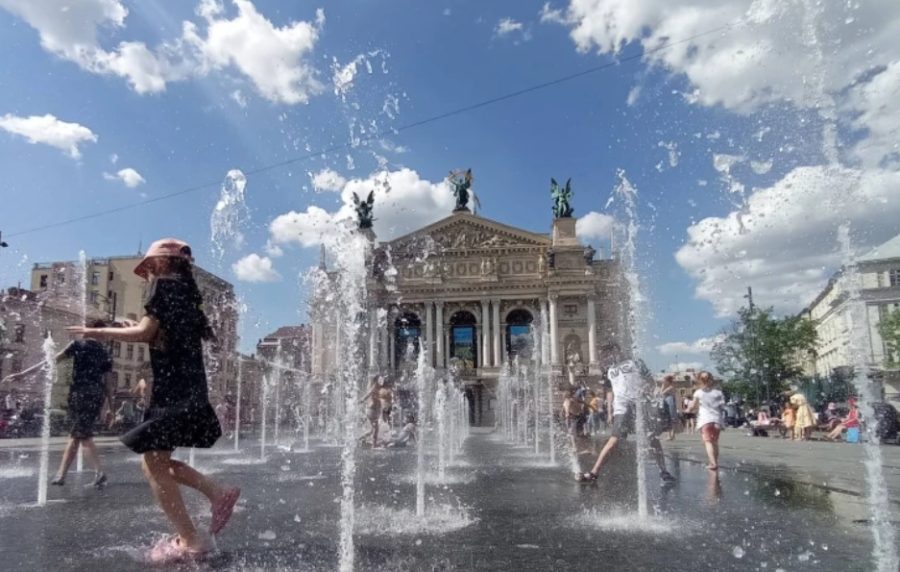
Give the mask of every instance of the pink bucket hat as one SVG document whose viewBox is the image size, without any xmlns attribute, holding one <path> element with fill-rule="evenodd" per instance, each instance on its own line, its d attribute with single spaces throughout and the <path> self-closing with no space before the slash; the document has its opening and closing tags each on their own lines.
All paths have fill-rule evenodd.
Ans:
<svg viewBox="0 0 900 572">
<path fill-rule="evenodd" d="M 144 257 L 134 270 L 135 274 L 148 280 L 150 259 L 157 257 L 171 257 L 182 258 L 192 262 L 193 260 L 191 248 L 186 242 L 173 238 L 163 238 L 152 243 Z"/>
</svg>

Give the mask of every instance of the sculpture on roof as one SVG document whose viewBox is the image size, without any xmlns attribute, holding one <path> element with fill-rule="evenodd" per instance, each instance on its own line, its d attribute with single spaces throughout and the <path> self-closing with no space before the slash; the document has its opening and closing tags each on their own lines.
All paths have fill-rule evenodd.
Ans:
<svg viewBox="0 0 900 572">
<path fill-rule="evenodd" d="M 551 177 L 551 197 L 553 200 L 552 210 L 555 218 L 568 218 L 572 217 L 573 209 L 570 204 L 573 194 L 571 187 L 571 178 L 567 180 L 565 187 L 561 186 Z"/>
<path fill-rule="evenodd" d="M 370 191 L 369 195 L 365 201 L 361 201 L 355 192 L 352 195 L 354 203 L 354 208 L 356 212 L 358 221 L 358 227 L 360 230 L 372 228 L 374 220 L 373 212 L 374 198 L 374 191 Z"/>
<path fill-rule="evenodd" d="M 456 199 L 456 206 L 454 211 L 468 210 L 468 205 L 470 193 L 470 189 L 472 184 L 473 178 L 471 168 L 464 171 L 451 171 L 447 179 L 453 187 L 453 193 Z"/>
</svg>

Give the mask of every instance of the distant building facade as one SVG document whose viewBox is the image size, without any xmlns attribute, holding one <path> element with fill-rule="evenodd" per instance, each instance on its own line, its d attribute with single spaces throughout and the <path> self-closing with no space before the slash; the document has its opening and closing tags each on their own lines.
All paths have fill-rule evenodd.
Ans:
<svg viewBox="0 0 900 572">
<path fill-rule="evenodd" d="M 70 306 L 80 305 L 83 292 L 88 308 L 106 319 L 129 320 L 138 321 L 143 316 L 149 284 L 133 273 L 135 268 L 144 256 L 134 255 L 87 259 L 84 271 L 79 261 L 63 261 L 34 264 L 31 274 L 31 289 L 44 299 L 62 302 Z M 204 307 L 218 339 L 207 346 L 205 357 L 211 398 L 215 404 L 226 393 L 235 391 L 237 372 L 237 311 L 233 284 L 195 265 L 194 275 L 204 301 Z M 114 363 L 113 372 L 118 398 L 123 399 L 130 397 L 140 378 L 151 379 L 148 344 L 113 342 L 112 349 Z"/>
<path fill-rule="evenodd" d="M 867 364 L 874 376 L 882 385 L 885 399 L 900 405 L 900 369 L 890 365 L 892 361 L 878 327 L 882 318 L 890 312 L 900 309 L 900 234 L 857 260 L 862 285 L 860 295 L 865 307 L 865 344 Z M 804 311 L 804 315 L 815 321 L 819 340 L 816 355 L 806 362 L 807 373 L 829 378 L 837 372 L 848 372 L 851 366 L 850 349 L 850 334 L 847 324 L 848 300 L 849 295 L 842 279 L 842 272 L 838 272 L 829 282 L 823 290 Z M 893 356 L 894 364 L 900 356 Z"/>
<path fill-rule="evenodd" d="M 470 419 L 483 426 L 495 423 L 495 389 L 502 367 L 515 361 L 528 364 L 538 350 L 541 363 L 549 367 L 560 389 L 570 382 L 596 384 L 601 380 L 600 354 L 604 345 L 615 341 L 626 349 L 630 346 L 626 321 L 627 290 L 618 260 L 595 258 L 595 250 L 576 239 L 574 218 L 554 218 L 550 234 L 535 233 L 472 214 L 468 209 L 459 209 L 446 218 L 394 240 L 373 245 L 372 266 L 368 282 L 366 355 L 370 374 L 382 373 L 397 381 L 413 368 L 420 352 L 425 352 L 426 361 L 440 372 L 454 365 L 469 395 Z M 317 293 L 311 301 L 313 375 L 326 384 L 341 357 L 337 331 L 348 317 L 339 315 Z M 534 335 L 537 324 L 546 329 L 548 344 L 541 345 Z"/>
</svg>

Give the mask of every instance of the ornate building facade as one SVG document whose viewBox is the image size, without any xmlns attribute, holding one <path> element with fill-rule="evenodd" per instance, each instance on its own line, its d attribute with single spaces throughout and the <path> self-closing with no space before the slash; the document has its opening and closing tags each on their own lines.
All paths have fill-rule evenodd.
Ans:
<svg viewBox="0 0 900 572">
<path fill-rule="evenodd" d="M 400 382 L 415 366 L 420 353 L 439 373 L 452 368 L 467 387 L 473 422 L 485 426 L 494 423 L 496 383 L 505 364 L 536 362 L 547 368 L 563 388 L 570 382 L 594 385 L 601 379 L 600 352 L 605 345 L 614 341 L 627 348 L 631 341 L 623 337 L 625 326 L 626 288 L 617 259 L 595 259 L 595 250 L 576 239 L 574 217 L 555 218 L 549 234 L 532 232 L 474 215 L 467 209 L 458 208 L 450 216 L 411 233 L 384 243 L 373 244 L 367 291 L 368 325 L 365 342 L 369 370 Z M 335 343 L 336 320 L 312 301 L 312 366 L 314 375 L 326 381 L 339 357 Z"/>
</svg>

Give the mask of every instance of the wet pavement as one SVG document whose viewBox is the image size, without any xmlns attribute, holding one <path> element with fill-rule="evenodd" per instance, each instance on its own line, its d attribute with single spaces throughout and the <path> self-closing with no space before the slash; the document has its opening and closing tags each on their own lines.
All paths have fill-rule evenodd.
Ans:
<svg viewBox="0 0 900 572">
<path fill-rule="evenodd" d="M 673 486 L 663 486 L 651 464 L 648 476 L 651 518 L 638 519 L 633 447 L 627 445 L 617 452 L 596 485 L 577 485 L 564 458 L 555 467 L 526 447 L 506 444 L 499 434 L 473 434 L 447 474 L 446 484 L 429 484 L 426 490 L 427 523 L 415 518 L 415 450 L 359 450 L 357 482 L 357 570 L 767 570 L 869 570 L 871 549 L 864 499 L 792 478 L 788 472 L 750 471 L 752 460 L 716 476 L 690 457 L 686 444 L 671 447 L 680 459 L 670 458 L 670 469 L 679 479 Z M 137 457 L 117 446 L 103 447 L 111 485 L 100 491 L 90 488 L 91 473 L 71 474 L 64 488 L 52 487 L 47 507 L 27 506 L 36 499 L 37 451 L 32 447 L 17 449 L 6 446 L 0 454 L 0 567 L 4 570 L 143 570 L 141 551 L 168 530 L 142 478 Z M 200 570 L 336 570 L 340 488 L 338 483 L 340 448 L 318 447 L 307 453 L 270 449 L 265 462 L 259 462 L 259 447 L 249 444 L 242 453 L 233 453 L 224 442 L 221 448 L 196 453 L 197 466 L 221 480 L 241 486 L 244 492 L 232 522 L 219 538 L 220 553 Z M 208 505 L 192 491 L 185 493 L 192 511 L 208 524 Z M 59 451 L 51 453 L 51 467 L 57 466 Z"/>
</svg>

